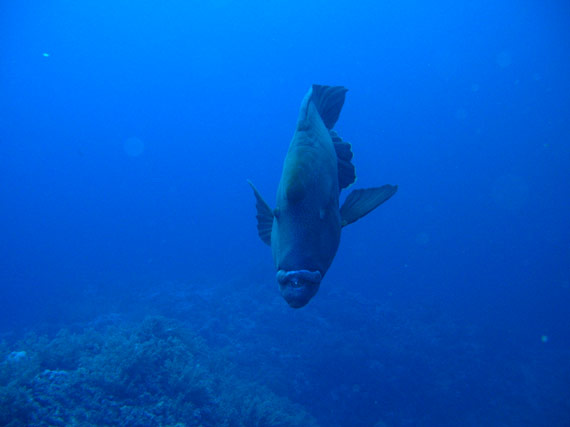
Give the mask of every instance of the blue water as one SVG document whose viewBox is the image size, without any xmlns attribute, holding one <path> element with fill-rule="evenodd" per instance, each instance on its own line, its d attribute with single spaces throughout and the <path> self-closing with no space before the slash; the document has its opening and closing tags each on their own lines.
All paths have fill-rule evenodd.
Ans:
<svg viewBox="0 0 570 427">
<path fill-rule="evenodd" d="M 108 312 L 141 320 L 146 313 L 176 318 L 207 340 L 212 349 L 227 348 L 236 373 L 299 405 L 322 425 L 570 425 L 570 226 L 570 6 L 564 1 L 275 1 L 194 1 L 134 2 L 100 1 L 4 2 L 0 7 L 0 334 L 10 346 L 32 330 L 52 336 L 69 327 L 78 330 Z M 279 297 L 269 249 L 257 237 L 254 198 L 245 179 L 252 179 L 271 207 L 302 97 L 313 83 L 345 86 L 350 90 L 335 130 L 352 145 L 358 179 L 353 189 L 397 183 L 399 193 L 371 214 L 343 230 L 339 251 L 316 296 L 305 309 L 293 310 Z"/>
</svg>

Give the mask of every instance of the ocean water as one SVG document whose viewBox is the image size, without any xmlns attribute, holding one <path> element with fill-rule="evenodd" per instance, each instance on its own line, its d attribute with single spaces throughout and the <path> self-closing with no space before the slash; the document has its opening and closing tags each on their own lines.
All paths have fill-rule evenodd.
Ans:
<svg viewBox="0 0 570 427">
<path fill-rule="evenodd" d="M 564 1 L 271 1 L 58 1 L 1 2 L 0 7 L 0 425 L 174 425 L 471 426 L 570 426 L 570 79 L 570 5 Z M 398 194 L 369 215 L 343 229 L 339 251 L 318 293 L 304 309 L 290 309 L 279 294 L 270 250 L 257 236 L 254 199 L 246 179 L 251 179 L 272 207 L 302 98 L 314 83 L 349 88 L 335 131 L 352 144 L 358 181 L 348 190 L 397 183 Z"/>
</svg>

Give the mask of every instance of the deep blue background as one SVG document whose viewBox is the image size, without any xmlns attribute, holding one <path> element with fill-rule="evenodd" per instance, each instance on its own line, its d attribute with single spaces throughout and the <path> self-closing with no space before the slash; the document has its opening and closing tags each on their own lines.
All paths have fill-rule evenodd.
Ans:
<svg viewBox="0 0 570 427">
<path fill-rule="evenodd" d="M 171 281 L 224 282 L 271 263 L 270 251 L 256 236 L 254 200 L 245 179 L 251 178 L 271 205 L 301 100 L 312 83 L 343 85 L 350 89 L 336 130 L 353 145 L 358 188 L 388 183 L 400 185 L 397 195 L 374 213 L 343 231 L 341 247 L 322 287 L 342 289 L 404 307 L 434 305 L 460 323 L 487 330 L 492 346 L 518 346 L 560 352 L 570 351 L 570 328 L 567 314 L 570 301 L 570 8 L 565 1 L 433 2 L 399 1 L 239 1 L 116 2 L 112 1 L 2 2 L 0 12 L 0 331 L 9 331 L 62 317 L 77 295 L 103 282 L 133 288 Z M 144 142 L 143 154 L 129 157 L 124 145 L 130 137 Z M 266 275 L 266 286 L 277 289 L 272 275 Z M 308 306 L 321 304 L 318 295 Z"/>
</svg>

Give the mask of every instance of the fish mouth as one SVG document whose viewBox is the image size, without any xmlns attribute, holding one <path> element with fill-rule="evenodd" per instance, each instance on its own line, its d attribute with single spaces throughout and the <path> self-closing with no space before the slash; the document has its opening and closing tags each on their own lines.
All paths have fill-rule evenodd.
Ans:
<svg viewBox="0 0 570 427">
<path fill-rule="evenodd" d="M 280 269 L 277 273 L 277 281 L 279 285 L 281 294 L 290 306 L 294 308 L 300 308 L 307 304 L 311 298 L 315 295 L 319 288 L 322 279 L 322 275 L 319 270 L 314 271 L 306 270 L 291 270 L 287 271 Z"/>
</svg>

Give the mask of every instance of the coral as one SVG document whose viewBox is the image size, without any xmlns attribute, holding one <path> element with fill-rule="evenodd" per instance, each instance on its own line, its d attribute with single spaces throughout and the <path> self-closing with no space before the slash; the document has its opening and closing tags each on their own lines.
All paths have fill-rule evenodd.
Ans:
<svg viewBox="0 0 570 427">
<path fill-rule="evenodd" d="M 245 382 L 236 375 L 234 367 L 225 359 L 223 354 L 213 352 L 201 339 L 179 323 L 162 317 L 150 317 L 139 325 L 125 323 L 87 329 L 79 333 L 61 331 L 52 339 L 30 335 L 13 347 L 19 350 L 10 350 L 6 345 L 0 346 L 0 425 L 118 425 L 141 426 L 165 425 L 236 426 L 315 426 L 315 421 L 299 407 L 276 395 L 264 387 Z M 21 352 L 17 358 L 11 357 L 15 351 Z"/>
</svg>

